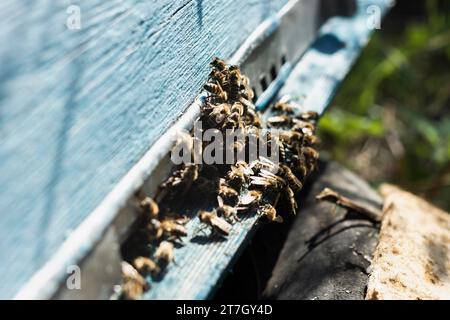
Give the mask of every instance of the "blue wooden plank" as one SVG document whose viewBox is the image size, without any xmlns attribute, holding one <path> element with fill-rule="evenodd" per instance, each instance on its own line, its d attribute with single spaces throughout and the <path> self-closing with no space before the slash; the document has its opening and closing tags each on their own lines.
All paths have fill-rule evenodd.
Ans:
<svg viewBox="0 0 450 320">
<path fill-rule="evenodd" d="M 112 189 L 115 185 L 192 101 L 208 74 L 208 63 L 212 56 L 230 57 L 257 25 L 280 8 L 286 1 L 257 0 L 253 1 L 210 0 L 170 1 L 117 0 L 107 1 L 95 0 L 79 2 L 81 13 L 81 30 L 69 30 L 66 26 L 68 1 L 25 1 L 0 1 L 0 40 L 4 45 L 0 47 L 0 186 L 0 245 L 2 252 L 0 263 L 0 298 L 10 298 L 55 251 L 61 243 Z"/>
<path fill-rule="evenodd" d="M 323 113 L 330 103 L 335 93 L 343 81 L 363 49 L 367 44 L 372 34 L 379 26 L 375 19 L 382 19 L 393 4 L 392 0 L 357 0 L 357 10 L 354 16 L 350 18 L 336 17 L 330 19 L 319 31 L 318 38 L 312 46 L 304 55 L 301 60 L 292 71 L 285 85 L 279 93 L 279 97 L 289 96 L 291 100 L 299 103 L 305 110 Z"/>
</svg>

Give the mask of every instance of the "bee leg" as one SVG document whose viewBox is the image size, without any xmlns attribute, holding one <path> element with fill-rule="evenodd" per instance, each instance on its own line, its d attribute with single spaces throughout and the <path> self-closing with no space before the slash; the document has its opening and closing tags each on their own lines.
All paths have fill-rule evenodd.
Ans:
<svg viewBox="0 0 450 320">
<path fill-rule="evenodd" d="M 194 235 L 198 235 L 200 232 L 203 236 L 207 236 L 207 234 L 205 230 L 208 228 L 208 225 L 206 225 L 202 223 L 202 224 L 198 226 L 194 232 Z"/>
</svg>

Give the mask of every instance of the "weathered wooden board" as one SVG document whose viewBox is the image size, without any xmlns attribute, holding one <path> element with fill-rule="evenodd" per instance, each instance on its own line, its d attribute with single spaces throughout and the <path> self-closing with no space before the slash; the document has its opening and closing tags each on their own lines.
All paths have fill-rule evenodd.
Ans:
<svg viewBox="0 0 450 320">
<path fill-rule="evenodd" d="M 140 158 L 149 147 L 170 125 L 194 99 L 208 73 L 208 63 L 212 56 L 230 57 L 256 26 L 283 6 L 286 1 L 257 0 L 253 1 L 210 0 L 157 1 L 123 0 L 102 1 L 94 0 L 79 2 L 81 17 L 81 30 L 69 30 L 66 25 L 70 1 L 6 1 L 0 1 L 0 63 L 0 186 L 0 245 L 2 252 L 0 263 L 0 298 L 10 298 L 28 278 L 51 256 L 66 237 L 100 202 L 119 180 Z"/>
<path fill-rule="evenodd" d="M 367 270 L 378 240 L 379 226 L 368 220 L 363 216 L 329 202 L 318 202 L 315 197 L 325 188 L 330 188 L 334 190 L 365 207 L 377 213 L 381 216 L 382 200 L 378 193 L 357 175 L 333 162 L 321 163 L 321 172 L 312 185 L 307 197 L 303 200 L 301 209 L 295 220 L 279 255 L 277 261 L 264 291 L 263 297 L 267 299 L 285 299 L 289 300 L 306 299 L 321 300 L 364 299 L 365 291 L 369 276 Z M 259 266 L 265 261 L 258 261 Z"/>
<path fill-rule="evenodd" d="M 384 199 L 383 214 L 379 242 L 375 251 L 371 270 L 366 299 L 381 300 L 450 300 L 450 214 L 438 208 L 418 197 L 393 185 L 383 184 L 380 188 L 380 192 Z"/>
</svg>

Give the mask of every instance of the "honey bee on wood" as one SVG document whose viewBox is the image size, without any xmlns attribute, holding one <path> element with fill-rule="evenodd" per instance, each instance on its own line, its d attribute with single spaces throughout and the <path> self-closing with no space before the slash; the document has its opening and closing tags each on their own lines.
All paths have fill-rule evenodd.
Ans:
<svg viewBox="0 0 450 320">
<path fill-rule="evenodd" d="M 290 116 L 286 115 L 280 115 L 278 116 L 273 116 L 268 118 L 267 121 L 270 126 L 276 126 L 274 127 L 285 126 L 290 126 L 292 122 L 292 118 Z"/>
<path fill-rule="evenodd" d="M 199 214 L 199 218 L 201 222 L 205 223 L 207 225 L 212 229 L 214 233 L 225 237 L 229 235 L 231 231 L 232 226 L 226 221 L 223 219 L 217 216 L 217 214 L 213 212 L 203 211 L 202 210 Z"/>
<path fill-rule="evenodd" d="M 153 276 L 159 273 L 160 269 L 158 265 L 152 260 L 151 259 L 146 257 L 141 256 L 134 259 L 133 264 L 136 269 L 142 274 L 152 274 Z"/>
<path fill-rule="evenodd" d="M 292 160 L 294 171 L 303 178 L 305 178 L 307 175 L 309 171 L 309 170 L 306 164 L 306 160 L 303 153 L 301 153 L 299 154 L 293 155 L 291 160 Z"/>
<path fill-rule="evenodd" d="M 287 199 L 289 207 L 290 213 L 294 215 L 296 214 L 298 206 L 296 201 L 294 192 L 293 191 L 290 187 L 286 187 L 286 191 L 285 195 Z"/>
<path fill-rule="evenodd" d="M 187 231 L 184 225 L 187 221 L 184 219 L 178 219 L 166 218 L 160 221 L 153 219 L 148 226 L 149 231 L 149 236 L 150 240 L 159 239 L 164 236 L 178 240 L 181 240 L 181 237 L 187 236 Z"/>
<path fill-rule="evenodd" d="M 148 285 L 145 280 L 134 267 L 127 262 L 123 261 L 122 264 L 122 298 L 129 300 L 135 300 L 140 298 L 144 292 L 148 289 Z"/>
<path fill-rule="evenodd" d="M 230 170 L 227 174 L 228 183 L 234 187 L 238 188 L 239 190 L 246 181 L 247 181 L 247 177 L 251 175 L 253 175 L 253 171 L 249 168 L 247 163 L 244 161 L 238 161 L 236 164 L 231 166 Z"/>
<path fill-rule="evenodd" d="M 218 127 L 216 126 L 224 123 L 224 122 L 230 114 L 231 112 L 229 104 L 225 103 L 221 103 L 223 104 L 216 105 L 213 110 L 209 113 L 208 120 L 208 124 L 213 127 Z"/>
<path fill-rule="evenodd" d="M 249 100 L 252 101 L 253 101 L 254 97 L 255 97 L 253 89 L 252 89 L 248 87 L 247 87 L 246 91 L 245 89 L 244 97 Z M 249 79 L 246 77 L 245 77 L 245 78 Z"/>
<path fill-rule="evenodd" d="M 232 106 L 231 109 L 231 113 L 235 114 L 239 114 L 237 115 L 242 116 L 244 113 L 244 108 L 243 104 L 239 102 L 235 102 Z"/>
<path fill-rule="evenodd" d="M 296 131 L 300 131 L 300 129 L 308 128 L 309 129 L 312 131 L 316 130 L 315 129 L 315 125 L 310 122 L 306 121 L 302 119 L 293 118 L 292 120 L 293 124 L 292 130 Z"/>
<path fill-rule="evenodd" d="M 199 175 L 198 170 L 198 165 L 194 164 L 186 164 L 188 165 L 183 165 L 181 169 L 175 171 L 165 182 L 161 184 L 160 189 L 158 193 L 158 197 L 159 203 L 168 193 L 171 194 L 177 193 L 177 196 L 182 196 L 189 190 L 192 185 L 197 179 Z"/>
<path fill-rule="evenodd" d="M 305 112 L 301 113 L 299 117 L 303 120 L 308 121 L 317 121 L 319 117 L 319 114 L 317 112 L 311 111 L 307 111 L 309 112 Z"/>
<path fill-rule="evenodd" d="M 285 102 L 278 102 L 273 106 L 273 110 L 281 112 L 288 114 L 292 114 L 294 113 L 294 109 L 293 105 L 290 104 Z"/>
<path fill-rule="evenodd" d="M 225 203 L 229 205 L 234 206 L 238 203 L 239 199 L 239 193 L 234 189 L 228 185 L 225 179 L 221 178 L 219 181 L 219 196 L 223 199 Z"/>
<path fill-rule="evenodd" d="M 266 169 L 273 172 L 277 172 L 279 169 L 277 165 L 274 162 L 267 158 L 261 156 L 256 160 L 252 161 L 249 165 L 249 167 L 252 171 L 256 173 L 263 169 Z"/>
<path fill-rule="evenodd" d="M 218 216 L 222 217 L 229 222 L 233 222 L 241 220 L 237 217 L 237 209 L 231 206 L 224 204 L 223 199 L 219 196 L 217 197 L 218 203 L 218 207 L 216 208 L 216 212 Z"/>
<path fill-rule="evenodd" d="M 317 161 L 319 158 L 319 153 L 314 149 L 310 147 L 304 147 L 302 150 L 302 152 L 305 158 L 305 163 L 308 169 L 308 172 L 312 172 L 316 167 L 317 163 Z"/>
<path fill-rule="evenodd" d="M 261 169 L 258 176 L 252 176 L 250 177 L 251 181 L 251 185 L 263 187 L 264 189 L 268 188 L 272 188 L 277 190 L 281 190 L 286 185 L 286 181 L 282 178 L 269 171 L 265 169 Z"/>
<path fill-rule="evenodd" d="M 157 203 L 153 199 L 149 197 L 145 197 L 140 203 L 140 207 L 141 207 L 147 219 L 152 220 L 150 219 L 155 219 L 158 217 L 159 211 L 159 207 Z"/>
<path fill-rule="evenodd" d="M 278 150 L 280 157 L 281 162 L 284 162 L 286 159 L 286 147 L 283 141 L 278 137 L 271 136 L 270 139 L 270 143 L 274 143 L 276 146 L 276 147 Z"/>
<path fill-rule="evenodd" d="M 297 191 L 303 188 L 303 184 L 301 182 L 293 173 L 289 166 L 288 166 L 284 164 L 280 164 L 280 169 L 281 169 L 283 173 L 283 177 L 285 177 L 288 182 L 290 186 L 293 190 Z"/>
<path fill-rule="evenodd" d="M 215 69 L 219 71 L 223 71 L 225 70 L 227 66 L 225 62 L 217 57 L 214 57 L 210 65 L 213 69 Z"/>
<path fill-rule="evenodd" d="M 262 198 L 262 192 L 258 190 L 250 190 L 240 198 L 239 206 L 241 207 L 248 208 L 252 208 L 258 206 Z"/>
<path fill-rule="evenodd" d="M 227 77 L 225 73 L 216 69 L 214 69 L 210 72 L 210 74 L 209 76 L 211 80 L 216 82 L 220 84 L 221 86 L 222 87 L 226 85 L 227 83 Z"/>
<path fill-rule="evenodd" d="M 228 96 L 226 91 L 223 90 L 219 83 L 218 83 L 209 82 L 204 85 L 204 89 L 210 93 L 224 101 L 226 101 L 228 100 Z"/>
<path fill-rule="evenodd" d="M 318 146 L 316 145 L 320 144 L 320 140 L 317 136 L 313 135 L 309 135 L 305 136 L 305 143 L 309 146 Z"/>
<path fill-rule="evenodd" d="M 315 127 L 312 123 L 297 119 L 294 119 L 293 122 L 294 123 L 292 127 L 291 128 L 292 131 L 295 131 L 301 133 L 304 137 L 313 135 L 315 130 Z"/>
<path fill-rule="evenodd" d="M 314 148 L 308 147 L 304 147 L 302 150 L 306 158 L 313 159 L 311 160 L 317 161 L 319 158 L 319 154 Z"/>
<path fill-rule="evenodd" d="M 253 103 L 243 97 L 242 97 L 238 100 L 242 103 L 244 107 L 244 114 L 243 116 L 245 124 L 249 126 L 261 127 L 261 121 L 259 113 L 257 112 L 255 107 Z"/>
<path fill-rule="evenodd" d="M 283 222 L 283 218 L 281 216 L 277 215 L 277 211 L 276 211 L 275 207 L 269 204 L 265 204 L 267 205 L 262 206 L 258 211 L 260 215 L 266 217 L 269 221 L 273 222 L 277 222 L 279 223 Z"/>
<path fill-rule="evenodd" d="M 155 253 L 155 257 L 161 264 L 166 265 L 173 261 L 174 259 L 174 245 L 170 242 L 166 241 L 162 241 L 159 245 Z"/>
<path fill-rule="evenodd" d="M 240 89 L 241 89 L 242 77 L 241 73 L 238 67 L 236 66 L 231 66 L 228 68 L 229 72 L 229 79 L 231 87 L 231 91 L 235 94 L 237 95 L 238 94 Z"/>
<path fill-rule="evenodd" d="M 296 143 L 298 142 L 299 143 L 301 142 L 303 138 L 303 134 L 299 132 L 291 130 L 284 130 L 282 131 L 281 131 L 279 136 L 281 140 L 288 144 L 288 145 L 292 146 Z"/>
</svg>

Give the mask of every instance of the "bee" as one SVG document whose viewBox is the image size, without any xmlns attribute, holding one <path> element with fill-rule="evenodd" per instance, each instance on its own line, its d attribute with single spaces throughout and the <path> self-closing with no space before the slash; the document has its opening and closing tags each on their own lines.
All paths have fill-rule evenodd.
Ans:
<svg viewBox="0 0 450 320">
<path fill-rule="evenodd" d="M 250 110 L 256 110 L 256 108 L 254 104 L 250 101 L 247 99 L 243 97 L 241 97 L 240 96 L 239 101 L 244 107 L 245 112 L 248 112 Z"/>
<path fill-rule="evenodd" d="M 225 203 L 234 206 L 238 203 L 239 199 L 239 193 L 234 189 L 228 185 L 225 179 L 221 178 L 219 181 L 219 196 L 221 196 Z"/>
<path fill-rule="evenodd" d="M 292 114 L 294 113 L 294 109 L 293 105 L 290 104 L 285 102 L 278 102 L 273 106 L 273 110 L 283 112 L 287 114 Z"/>
<path fill-rule="evenodd" d="M 261 156 L 256 160 L 252 161 L 249 165 L 249 169 L 252 169 L 254 176 L 257 172 L 258 174 L 262 169 L 266 169 L 272 172 L 277 172 L 279 169 L 277 165 L 273 162 L 267 158 Z"/>
<path fill-rule="evenodd" d="M 261 125 L 261 120 L 259 114 L 256 110 L 256 108 L 252 102 L 243 97 L 241 97 L 240 99 L 239 97 L 239 101 L 244 107 L 244 120 L 247 125 L 251 126 L 260 127 Z"/>
<path fill-rule="evenodd" d="M 270 141 L 275 144 L 278 149 L 280 155 L 280 159 L 283 163 L 286 159 L 286 148 L 284 142 L 278 137 L 271 136 Z"/>
<path fill-rule="evenodd" d="M 243 95 L 245 98 L 251 101 L 253 101 L 254 97 L 255 97 L 253 89 L 252 89 L 248 87 L 247 87 L 244 94 Z M 246 81 L 249 81 L 247 77 L 243 78 L 248 80 Z"/>
<path fill-rule="evenodd" d="M 250 177 L 251 181 L 251 185 L 259 186 L 265 188 L 272 188 L 276 190 L 281 190 L 286 185 L 286 181 L 282 178 L 269 171 L 265 169 L 261 169 L 258 176 L 252 176 Z"/>
<path fill-rule="evenodd" d="M 229 104 L 225 103 L 223 103 L 214 107 L 214 108 L 210 113 L 208 119 L 208 124 L 212 126 L 212 127 L 216 127 L 224 122 L 230 114 L 231 112 Z"/>
<path fill-rule="evenodd" d="M 247 177 L 251 175 L 253 175 L 253 171 L 249 168 L 247 163 L 244 161 L 238 161 L 236 164 L 231 166 L 230 170 L 227 174 L 227 178 L 229 183 L 238 189 L 240 189 L 243 184 L 247 181 Z"/>
<path fill-rule="evenodd" d="M 307 111 L 309 112 L 304 112 L 300 114 L 300 118 L 303 120 L 308 121 L 317 121 L 319 117 L 319 114 L 317 112 L 311 111 Z"/>
<path fill-rule="evenodd" d="M 133 264 L 136 269 L 142 274 L 149 274 L 155 275 L 159 273 L 160 269 L 158 265 L 152 260 L 151 259 L 146 257 L 141 256 L 134 259 Z"/>
<path fill-rule="evenodd" d="M 146 217 L 148 217 L 150 219 L 155 219 L 158 217 L 159 211 L 159 207 L 157 203 L 153 199 L 149 197 L 145 197 L 140 203 L 140 207 L 141 207 Z"/>
<path fill-rule="evenodd" d="M 257 207 L 262 198 L 262 192 L 257 190 L 249 190 L 247 193 L 240 198 L 239 206 L 242 206 L 246 208 Z"/>
<path fill-rule="evenodd" d="M 303 139 L 303 134 L 297 131 L 289 130 L 288 131 L 284 130 L 280 132 L 280 139 L 284 142 L 291 146 L 296 142 L 301 142 Z"/>
<path fill-rule="evenodd" d="M 309 132 L 314 132 L 315 128 L 314 124 L 311 123 L 303 120 L 297 119 L 292 119 L 293 125 L 291 129 L 291 130 L 300 132 L 305 133 L 305 129 L 306 130 Z"/>
<path fill-rule="evenodd" d="M 182 196 L 189 190 L 192 185 L 197 179 L 199 175 L 198 170 L 198 165 L 194 164 L 186 164 L 188 165 L 183 165 L 181 169 L 175 171 L 165 182 L 161 184 L 157 197 L 159 201 L 165 197 L 168 193 L 172 195 L 176 192 L 178 196 Z"/>
<path fill-rule="evenodd" d="M 317 136 L 313 135 L 309 135 L 305 136 L 305 143 L 309 146 L 315 146 L 319 144 L 320 144 L 320 140 Z"/>
<path fill-rule="evenodd" d="M 269 204 L 267 204 L 263 206 L 258 210 L 258 213 L 262 216 L 266 217 L 269 221 L 273 222 L 277 222 L 279 223 L 283 222 L 283 218 L 281 216 L 277 215 L 277 211 L 276 211 L 275 207 Z"/>
<path fill-rule="evenodd" d="M 292 122 L 292 118 L 290 116 L 286 115 L 281 115 L 277 116 L 273 116 L 268 118 L 267 121 L 270 126 L 277 126 L 275 127 L 286 125 L 286 126 L 290 126 Z"/>
<path fill-rule="evenodd" d="M 317 161 L 319 158 L 319 153 L 314 149 L 310 147 L 304 147 L 302 150 L 305 160 L 306 163 L 305 163 L 308 170 L 308 172 L 312 172 L 316 167 L 317 163 Z"/>
<path fill-rule="evenodd" d="M 212 228 L 213 232 L 217 234 L 225 237 L 229 235 L 231 231 L 232 226 L 229 223 L 223 219 L 217 216 L 217 214 L 213 212 L 203 211 L 199 212 L 199 217 L 200 221 L 206 224 Z"/>
<path fill-rule="evenodd" d="M 214 83 L 214 81 L 219 83 L 222 87 L 227 84 L 227 77 L 225 73 L 216 69 L 213 69 L 210 73 L 209 77 Z"/>
<path fill-rule="evenodd" d="M 283 173 L 283 177 L 285 177 L 291 187 L 292 188 L 297 191 L 303 188 L 303 184 L 301 182 L 293 173 L 289 166 L 288 166 L 284 164 L 280 164 L 280 169 L 281 169 Z"/>
<path fill-rule="evenodd" d="M 231 222 L 237 221 L 241 220 L 237 217 L 237 209 L 233 207 L 224 204 L 223 200 L 219 195 L 217 198 L 218 202 L 218 206 L 216 210 L 217 215 L 224 218 L 228 221 Z"/>
<path fill-rule="evenodd" d="M 229 73 L 229 77 L 231 88 L 232 86 L 231 91 L 235 91 L 232 93 L 236 93 L 237 94 L 241 88 L 242 81 L 241 83 L 242 76 L 240 70 L 237 66 L 233 65 L 228 68 Z"/>
<path fill-rule="evenodd" d="M 319 154 L 314 148 L 309 147 L 305 147 L 302 149 L 303 153 L 307 159 L 310 159 L 314 161 L 314 162 L 318 160 L 320 155 Z"/>
<path fill-rule="evenodd" d="M 226 68 L 227 67 L 225 62 L 217 57 L 214 57 L 210 65 L 213 69 L 220 71 L 224 71 Z"/>
<path fill-rule="evenodd" d="M 149 224 L 148 228 L 150 232 L 150 240 L 159 239 L 164 236 L 167 236 L 171 238 L 175 238 L 175 239 L 180 241 L 181 237 L 187 236 L 187 231 L 184 225 L 186 223 L 186 219 L 176 219 L 166 218 L 161 221 L 155 219 L 151 220 L 150 224 Z"/>
<path fill-rule="evenodd" d="M 174 260 L 174 251 L 173 253 L 174 245 L 170 242 L 166 241 L 162 241 L 159 245 L 155 253 L 155 258 L 159 261 L 164 265 L 166 265 Z"/>
<path fill-rule="evenodd" d="M 299 153 L 301 154 L 294 155 L 292 156 L 292 160 L 291 158 L 293 164 L 294 170 L 297 173 L 302 177 L 306 177 L 309 171 L 308 167 L 306 165 L 306 161 L 304 156 L 303 153 Z"/>
<path fill-rule="evenodd" d="M 242 116 L 244 113 L 244 108 L 243 104 L 239 102 L 235 102 L 232 106 L 231 109 L 231 113 L 235 114 L 239 114 L 237 115 Z"/>
<path fill-rule="evenodd" d="M 228 100 L 228 96 L 226 91 L 223 90 L 219 83 L 218 83 L 209 82 L 204 85 L 204 89 L 210 93 L 220 98 L 221 100 L 226 101 Z"/>
<path fill-rule="evenodd" d="M 123 261 L 122 264 L 122 298 L 129 300 L 134 300 L 139 299 L 146 290 L 148 290 L 148 285 L 145 280 L 133 266 L 127 262 Z"/>
<path fill-rule="evenodd" d="M 285 195 L 288 201 L 290 212 L 291 214 L 296 215 L 297 209 L 298 207 L 297 202 L 295 199 L 295 195 L 293 191 L 290 187 L 286 187 L 286 191 Z"/>
</svg>

